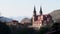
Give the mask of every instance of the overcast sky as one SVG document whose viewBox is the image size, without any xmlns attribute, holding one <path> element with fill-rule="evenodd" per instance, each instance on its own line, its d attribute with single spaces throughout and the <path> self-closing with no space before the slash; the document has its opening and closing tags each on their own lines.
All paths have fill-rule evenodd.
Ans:
<svg viewBox="0 0 60 34">
<path fill-rule="evenodd" d="M 33 14 L 34 5 L 35 5 L 37 13 L 39 12 L 40 6 L 42 6 L 43 13 L 45 14 L 49 13 L 54 10 L 59 9 L 60 9 L 60 0 L 0 0 L 0 12 L 2 16 L 8 17 L 12 17 L 15 16 L 13 17 L 20 16 L 26 16 L 31 17 Z"/>
</svg>

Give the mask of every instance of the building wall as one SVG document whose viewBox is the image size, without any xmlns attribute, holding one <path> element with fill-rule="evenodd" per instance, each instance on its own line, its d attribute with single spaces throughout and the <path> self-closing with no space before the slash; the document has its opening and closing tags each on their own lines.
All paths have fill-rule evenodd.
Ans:
<svg viewBox="0 0 60 34">
<path fill-rule="evenodd" d="M 34 16 L 32 17 L 33 19 L 33 24 L 32 22 L 33 27 L 38 27 L 39 28 L 43 26 L 44 24 L 44 26 L 49 24 L 52 23 L 52 17 L 49 15 L 36 15 L 38 16 L 36 21 L 34 21 Z"/>
</svg>

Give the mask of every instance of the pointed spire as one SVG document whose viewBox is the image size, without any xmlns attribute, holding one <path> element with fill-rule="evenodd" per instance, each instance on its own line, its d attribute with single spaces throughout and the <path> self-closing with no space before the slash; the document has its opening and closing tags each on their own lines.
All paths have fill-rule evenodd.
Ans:
<svg viewBox="0 0 60 34">
<path fill-rule="evenodd" d="M 39 10 L 40 14 L 41 16 L 43 14 L 41 5 L 40 8 L 40 12 Z"/>
<path fill-rule="evenodd" d="M 37 19 L 36 15 L 37 17 L 36 13 L 36 9 L 34 5 L 34 9 L 33 13 L 34 17 L 34 21 L 38 20 Z"/>
<path fill-rule="evenodd" d="M 34 5 L 34 11 L 33 12 L 36 17 L 36 9 Z"/>
</svg>

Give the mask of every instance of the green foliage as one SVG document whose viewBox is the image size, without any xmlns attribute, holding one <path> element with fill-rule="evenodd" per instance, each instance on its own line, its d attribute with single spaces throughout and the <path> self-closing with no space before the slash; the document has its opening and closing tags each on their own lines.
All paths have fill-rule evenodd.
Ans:
<svg viewBox="0 0 60 34">
<path fill-rule="evenodd" d="M 39 34 L 44 34 L 49 31 L 49 28 L 47 27 L 41 27 L 39 31 Z"/>
<path fill-rule="evenodd" d="M 11 31 L 9 27 L 4 23 L 0 22 L 0 34 L 11 34 Z"/>
</svg>

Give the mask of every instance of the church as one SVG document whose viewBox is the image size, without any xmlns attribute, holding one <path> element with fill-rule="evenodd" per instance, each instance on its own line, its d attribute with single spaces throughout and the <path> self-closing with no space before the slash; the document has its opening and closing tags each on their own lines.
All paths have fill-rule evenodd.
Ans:
<svg viewBox="0 0 60 34">
<path fill-rule="evenodd" d="M 45 26 L 51 24 L 52 22 L 52 16 L 49 14 L 43 14 L 42 7 L 40 7 L 39 15 L 36 14 L 37 11 L 36 10 L 35 5 L 34 8 L 32 19 L 32 26 L 35 27 L 40 28 L 41 26 Z"/>
</svg>

